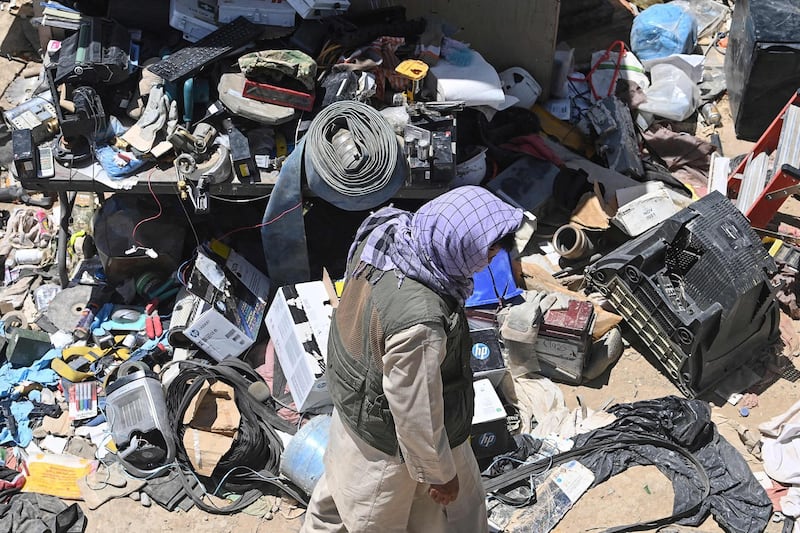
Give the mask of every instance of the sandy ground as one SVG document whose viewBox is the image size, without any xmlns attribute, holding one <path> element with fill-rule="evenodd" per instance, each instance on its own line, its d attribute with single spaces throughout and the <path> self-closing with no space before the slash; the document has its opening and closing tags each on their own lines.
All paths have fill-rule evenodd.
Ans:
<svg viewBox="0 0 800 533">
<path fill-rule="evenodd" d="M 213 515 L 194 509 L 187 513 L 166 511 L 156 505 L 146 508 L 128 497 L 106 503 L 95 511 L 86 510 L 89 521 L 87 533 L 102 533 L 135 531 L 139 533 L 194 531 L 198 533 L 261 532 L 297 532 L 302 522 L 302 512 L 284 500 L 266 516 L 253 516 L 241 513 L 233 516 Z M 674 495 L 669 481 L 653 467 L 635 467 L 588 492 L 566 516 L 554 531 L 561 532 L 593 531 L 617 525 L 670 515 Z M 674 386 L 643 357 L 629 348 L 615 366 L 588 386 L 561 386 L 569 407 L 576 407 L 580 403 L 596 410 L 605 404 L 627 402 L 678 394 Z M 756 431 L 758 424 L 786 410 L 798 396 L 798 385 L 791 372 L 785 372 L 789 379 L 779 378 L 759 395 L 759 404 L 747 418 L 740 417 L 736 407 L 726 404 L 713 407 L 714 417 L 722 434 L 739 447 L 755 472 L 761 469 L 759 462 L 745 451 L 739 440 L 735 428 L 740 425 Z M 6 10 L 0 11 L 0 36 L 4 36 L 0 49 L 1 55 L 10 54 L 14 57 L 31 57 L 37 46 L 38 39 L 18 10 Z M 727 101 L 723 99 L 719 106 L 726 123 L 718 129 L 726 155 L 731 156 L 749 151 L 752 144 L 737 140 L 731 126 Z M 26 62 L 0 56 L 0 94 L 26 68 Z M 800 202 L 790 200 L 782 211 L 792 215 L 800 214 Z M 698 530 L 709 533 L 723 531 L 710 519 Z M 712 130 L 700 127 L 697 133 L 699 137 L 707 139 Z M 767 531 L 776 532 L 781 531 L 781 524 L 771 524 Z M 792 358 L 787 361 L 790 370 L 796 371 L 796 361 Z M 29 4 L 20 12 L 30 14 Z M 721 57 L 713 58 L 714 51 L 708 59 L 720 61 Z"/>
</svg>

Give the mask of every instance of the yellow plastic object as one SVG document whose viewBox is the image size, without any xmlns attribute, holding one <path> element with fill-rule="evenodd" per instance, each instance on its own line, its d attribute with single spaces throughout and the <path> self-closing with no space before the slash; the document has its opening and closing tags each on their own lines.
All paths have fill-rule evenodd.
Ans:
<svg viewBox="0 0 800 533">
<path fill-rule="evenodd" d="M 408 78 L 413 81 L 420 81 L 427 75 L 429 68 L 427 64 L 419 60 L 409 59 L 401 62 L 395 69 L 396 72 Z"/>
<path fill-rule="evenodd" d="M 275 141 L 276 157 L 283 157 L 288 156 L 289 152 L 288 147 L 287 140 L 284 134 L 276 131 L 275 137 Z"/>
<path fill-rule="evenodd" d="M 71 346 L 63 349 L 61 358 L 56 358 L 51 361 L 51 369 L 61 376 L 74 383 L 87 380 L 94 377 L 94 373 L 90 371 L 84 371 L 73 368 L 68 362 L 78 358 L 83 358 L 84 360 L 82 367 L 87 368 L 89 364 L 113 352 L 115 358 L 121 360 L 127 360 L 130 356 L 130 350 L 119 345 L 125 337 L 124 335 L 114 336 L 115 345 L 109 348 L 104 349 L 94 346 Z"/>
<path fill-rule="evenodd" d="M 422 61 L 410 59 L 402 61 L 394 70 L 399 74 L 411 80 L 412 84 L 411 89 L 405 92 L 406 97 L 409 102 L 413 102 L 420 89 L 421 82 L 427 74 L 429 69 L 428 65 Z"/>
<path fill-rule="evenodd" d="M 555 140 L 579 154 L 589 158 L 593 157 L 595 153 L 593 145 L 580 131 L 577 127 L 567 122 L 561 120 L 550 113 L 540 105 L 536 104 L 530 109 L 538 116 L 543 131 L 547 136 Z"/>
<path fill-rule="evenodd" d="M 784 241 L 777 239 L 773 237 L 765 237 L 761 240 L 766 244 L 772 243 L 768 251 L 769 255 L 775 258 L 779 251 L 784 245 Z"/>
</svg>

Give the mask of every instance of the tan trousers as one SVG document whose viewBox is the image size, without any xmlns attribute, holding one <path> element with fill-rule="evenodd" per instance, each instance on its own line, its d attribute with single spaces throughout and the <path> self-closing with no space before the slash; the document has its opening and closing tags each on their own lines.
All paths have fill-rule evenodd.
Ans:
<svg viewBox="0 0 800 533">
<path fill-rule="evenodd" d="M 405 464 L 397 457 L 387 455 L 371 447 L 352 434 L 334 412 L 331 428 L 329 444 L 324 458 L 325 472 L 317 484 L 308 508 L 301 533 L 400 533 L 404 532 L 435 533 L 484 533 L 488 531 L 485 497 L 476 460 L 468 442 L 451 450 L 457 469 L 460 487 L 457 500 L 446 507 L 436 504 L 427 494 L 429 485 L 419 483 L 412 479 Z"/>
</svg>

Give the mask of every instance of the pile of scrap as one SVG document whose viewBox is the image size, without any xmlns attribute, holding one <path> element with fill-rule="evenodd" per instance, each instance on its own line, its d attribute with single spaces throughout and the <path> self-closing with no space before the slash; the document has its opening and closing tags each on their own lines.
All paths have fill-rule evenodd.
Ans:
<svg viewBox="0 0 800 533">
<path fill-rule="evenodd" d="M 68 249 L 68 284 L 55 283 L 58 222 L 49 202 L 0 212 L 5 277 L 0 296 L 0 402 L 3 490 L 18 517 L 33 506 L 71 515 L 77 529 L 87 518 L 56 499 L 84 500 L 91 510 L 114 498 L 133 496 L 146 506 L 224 513 L 270 511 L 277 496 L 305 507 L 321 475 L 333 407 L 327 364 L 330 325 L 347 281 L 345 260 L 354 233 L 370 212 L 400 198 L 413 210 L 425 200 L 479 185 L 525 214 L 512 245 L 473 277 L 474 288 L 466 303 L 475 409 L 469 440 L 483 477 L 490 524 L 498 531 L 551 531 L 585 492 L 633 465 L 656 465 L 678 489 L 673 514 L 648 523 L 653 528 L 677 522 L 698 525 L 710 515 L 727 531 L 763 531 L 776 518 L 790 527 L 796 515 L 796 407 L 762 427 L 765 480 L 759 480 L 711 419 L 710 401 L 730 402 L 744 416 L 758 404 L 755 386 L 775 379 L 780 343 L 798 345 L 786 318 L 799 318 L 800 228 L 774 225 L 773 217 L 800 180 L 798 93 L 775 96 L 769 122 L 753 127 L 751 90 L 736 68 L 750 14 L 745 1 L 732 9 L 713 0 L 629 3 L 634 17 L 628 41 L 598 42 L 589 65 L 577 65 L 568 41 L 551 48 L 553 71 L 543 87 L 522 65 L 498 70 L 441 20 L 409 17 L 403 7 L 352 10 L 349 3 L 290 0 L 249 9 L 246 2 L 224 2 L 212 13 L 188 10 L 178 1 L 155 22 L 126 11 L 111 19 L 53 4 L 44 9 L 43 24 L 66 32 L 47 47 L 43 67 L 24 100 L 2 114 L 13 138 L 11 159 L 3 162 L 20 183 L 17 198 L 75 173 L 121 193 L 89 207 L 94 220 L 62 228 Z M 669 379 L 677 396 L 569 410 L 563 389 L 601 383 L 629 346 L 641 352 Z M 726 84 L 737 132 L 759 142 L 742 158 L 724 156 L 718 133 Z M 235 199 L 230 209 L 219 186 L 252 186 L 270 181 L 270 198 Z M 587 13 L 564 10 L 562 38 L 573 35 Z M 175 184 L 170 196 L 155 194 L 152 182 Z M 607 2 L 586 1 L 604 17 L 611 17 Z M 769 500 L 779 483 L 792 487 L 782 499 Z M 124 190 L 144 183 L 149 194 L 129 195 Z"/>
</svg>

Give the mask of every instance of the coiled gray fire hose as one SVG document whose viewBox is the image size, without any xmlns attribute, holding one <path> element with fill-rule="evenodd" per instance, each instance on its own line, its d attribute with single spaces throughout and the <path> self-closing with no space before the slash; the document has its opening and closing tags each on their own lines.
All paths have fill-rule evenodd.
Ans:
<svg viewBox="0 0 800 533">
<path fill-rule="evenodd" d="M 392 127 L 382 115 L 369 105 L 354 101 L 340 101 L 327 106 L 314 118 L 304 139 L 305 150 L 304 159 L 306 175 L 310 189 L 324 199 L 342 209 L 353 211 L 370 209 L 386 201 L 394 195 L 404 182 L 408 174 L 407 165 Z"/>
</svg>

